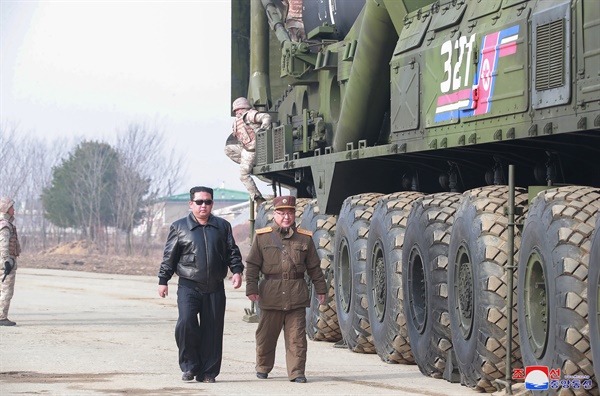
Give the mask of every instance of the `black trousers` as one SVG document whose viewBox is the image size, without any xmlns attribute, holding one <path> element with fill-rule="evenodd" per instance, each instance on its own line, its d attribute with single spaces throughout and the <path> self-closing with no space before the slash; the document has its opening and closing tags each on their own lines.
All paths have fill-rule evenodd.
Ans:
<svg viewBox="0 0 600 396">
<path fill-rule="evenodd" d="M 224 322 L 226 299 L 224 289 L 211 293 L 202 293 L 196 289 L 179 284 L 177 298 L 179 316 L 175 331 L 176 342 L 179 350 L 179 362 L 182 372 L 190 371 L 201 378 L 208 377 L 215 378 L 220 372 L 222 357 Z"/>
</svg>

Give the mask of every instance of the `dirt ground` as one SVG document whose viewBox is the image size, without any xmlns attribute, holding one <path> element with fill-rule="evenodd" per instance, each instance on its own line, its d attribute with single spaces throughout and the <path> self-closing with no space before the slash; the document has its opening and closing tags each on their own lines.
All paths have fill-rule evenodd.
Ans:
<svg viewBox="0 0 600 396">
<path fill-rule="evenodd" d="M 210 389 L 202 384 L 181 382 L 172 333 L 176 320 L 176 282 L 165 300 L 156 296 L 156 277 L 161 257 L 129 257 L 114 255 L 88 254 L 75 244 L 57 247 L 40 254 L 23 253 L 19 260 L 19 274 L 18 287 L 11 308 L 11 318 L 19 323 L 16 327 L 2 328 L 0 332 L 0 395 L 43 394 L 78 395 L 83 394 L 106 395 L 207 394 L 294 394 L 459 395 L 477 394 L 464 387 L 422 376 L 415 365 L 386 365 L 375 355 L 355 354 L 326 342 L 310 342 L 310 361 L 306 369 L 311 381 L 304 387 L 293 387 L 286 378 L 283 339 L 278 344 L 278 357 L 272 380 L 261 382 L 254 377 L 254 334 L 256 323 L 248 323 L 242 319 L 249 304 L 243 287 L 234 291 L 226 281 L 228 305 L 226 319 L 224 366 L 218 383 Z M 246 241 L 238 244 L 244 257 L 250 245 Z M 515 395 L 524 393 L 522 387 L 512 388 Z"/>
<path fill-rule="evenodd" d="M 95 254 L 38 253 L 23 253 L 18 260 L 18 264 L 19 268 L 45 269 L 55 269 L 113 274 L 132 275 L 157 275 L 160 262 L 160 257 L 131 257 L 111 255 L 108 256 Z"/>
<path fill-rule="evenodd" d="M 23 252 L 18 261 L 18 266 L 22 268 L 43 269 L 55 269 L 113 274 L 128 275 L 141 275 L 156 276 L 162 259 L 161 252 L 157 251 L 151 255 L 145 256 L 106 255 L 95 253 L 89 253 L 89 249 L 84 246 L 82 242 L 75 242 L 58 246 L 39 253 Z M 242 240 L 236 239 L 243 257 L 246 257 L 250 244 L 248 237 Z"/>
<path fill-rule="evenodd" d="M 17 285 L 11 307 L 11 319 L 17 322 L 16 326 L 0 328 L 0 396 L 40 395 L 83 396 L 246 395 L 325 395 L 463 396 L 477 393 L 459 385 L 423 376 L 416 365 L 391 365 L 383 363 L 376 354 L 358 354 L 326 342 L 310 342 L 306 370 L 307 384 L 290 383 L 287 374 L 283 334 L 279 338 L 274 369 L 267 380 L 258 380 L 255 375 L 255 332 L 258 324 L 244 320 L 246 310 L 250 305 L 243 287 L 234 290 L 230 282 L 225 282 L 227 301 L 221 372 L 214 384 L 182 381 L 174 332 L 177 320 L 177 284 L 170 285 L 168 298 L 157 297 L 156 277 L 108 274 L 78 271 L 20 268 L 17 277 Z"/>
</svg>

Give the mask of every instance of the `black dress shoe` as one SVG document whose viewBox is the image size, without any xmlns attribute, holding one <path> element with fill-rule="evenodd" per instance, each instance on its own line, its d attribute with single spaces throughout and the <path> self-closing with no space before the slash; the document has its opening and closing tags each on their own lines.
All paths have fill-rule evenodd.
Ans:
<svg viewBox="0 0 600 396">
<path fill-rule="evenodd" d="M 183 373 L 182 378 L 183 381 L 192 381 L 194 378 L 194 373 L 190 371 L 187 371 Z"/>
<path fill-rule="evenodd" d="M 306 383 L 307 381 L 306 377 L 302 376 L 300 376 L 298 377 L 293 380 L 291 380 L 291 382 L 302 383 Z"/>
<path fill-rule="evenodd" d="M 257 372 L 256 374 L 257 378 L 262 379 L 266 379 L 268 378 L 268 374 L 267 373 L 263 373 Z"/>
<path fill-rule="evenodd" d="M 206 377 L 201 381 L 204 383 L 216 383 L 215 378 L 211 377 Z"/>
</svg>

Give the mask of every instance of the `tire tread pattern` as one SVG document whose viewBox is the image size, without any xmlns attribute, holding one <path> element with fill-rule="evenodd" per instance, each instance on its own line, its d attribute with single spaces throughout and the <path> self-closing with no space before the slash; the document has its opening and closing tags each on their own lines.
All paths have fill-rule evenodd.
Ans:
<svg viewBox="0 0 600 396">
<path fill-rule="evenodd" d="M 402 267 L 402 254 L 407 220 L 414 202 L 424 194 L 408 191 L 389 194 L 381 197 L 375 206 L 368 243 L 367 274 L 367 290 L 373 290 L 377 281 L 374 267 L 372 251 L 379 242 L 385 255 L 385 308 L 382 319 L 377 319 L 375 311 L 375 303 L 373 293 L 368 293 L 369 317 L 373 334 L 373 340 L 377 353 L 384 362 L 392 363 L 415 364 L 409 341 L 403 302 Z"/>
<path fill-rule="evenodd" d="M 549 338 L 549 343 L 555 347 L 540 360 L 536 359 L 530 352 L 529 346 L 525 343 L 523 356 L 524 364 L 533 365 L 537 360 L 556 368 L 561 368 L 561 376 L 594 376 L 592 348 L 589 332 L 588 313 L 588 271 L 590 260 L 591 241 L 597 217 L 600 212 L 600 189 L 591 187 L 577 186 L 564 186 L 540 192 L 532 203 L 524 232 L 526 238 L 530 222 L 544 229 L 549 252 L 543 265 L 545 272 L 554 286 L 554 295 L 550 296 L 555 303 L 551 304 Z M 598 383 L 594 380 L 594 388 L 588 389 L 568 390 L 567 394 L 598 394 Z"/>
<path fill-rule="evenodd" d="M 505 250 L 508 243 L 508 219 L 503 210 L 508 204 L 508 186 L 487 186 L 465 192 L 455 218 L 449 252 L 450 265 L 449 270 L 449 302 L 451 327 L 453 338 L 453 347 L 456 353 L 462 384 L 481 392 L 494 392 L 496 389 L 494 380 L 505 376 L 506 364 L 506 347 L 507 313 L 505 303 L 508 292 L 505 268 L 509 259 Z M 469 341 L 461 338 L 457 316 L 453 307 L 455 303 L 454 284 L 455 261 L 458 247 L 464 237 L 468 240 L 474 276 L 473 291 L 477 299 L 473 312 L 473 329 Z M 512 352 L 511 363 L 513 367 L 520 367 L 520 352 L 519 348 L 516 306 L 516 271 L 513 277 L 513 289 Z M 515 205 L 524 206 L 527 199 L 527 192 L 518 188 L 515 191 Z M 515 231 L 514 248 L 516 265 L 520 242 L 520 237 Z M 515 214 L 515 222 L 521 218 Z M 457 231 L 459 220 L 461 225 Z"/>
<path fill-rule="evenodd" d="M 411 317 L 407 316 L 409 332 L 413 354 L 421 372 L 425 375 L 437 378 L 442 378 L 446 365 L 447 352 L 452 346 L 448 307 L 448 251 L 454 217 L 460 203 L 461 193 L 444 192 L 426 196 L 416 201 L 407 223 L 406 250 L 403 260 L 403 283 L 407 281 L 410 252 L 413 245 L 420 251 L 424 274 L 428 282 L 427 321 L 424 329 L 420 334 L 416 325 L 412 325 Z M 410 303 L 405 298 L 405 312 L 411 313 Z"/>
<path fill-rule="evenodd" d="M 352 293 L 349 311 L 343 312 L 338 290 L 336 290 L 336 305 L 338 309 L 338 319 L 343 339 L 347 347 L 354 352 L 361 353 L 375 353 L 368 314 L 368 305 L 366 291 L 366 255 L 368 234 L 374 207 L 381 194 L 377 193 L 365 193 L 345 198 L 337 221 L 335 242 L 334 272 L 335 286 L 339 281 L 339 248 L 342 238 L 347 238 L 351 250 L 350 265 L 352 276 Z"/>
<path fill-rule="evenodd" d="M 336 342 L 342 339 L 337 317 L 337 313 L 333 277 L 333 270 L 331 257 L 336 226 L 336 217 L 323 214 L 321 215 L 316 199 L 306 203 L 299 227 L 312 231 L 315 245 L 321 261 L 321 267 L 323 271 L 328 288 L 328 292 L 324 305 L 319 305 L 316 293 L 314 293 L 314 288 L 311 287 L 311 305 L 307 309 L 307 333 L 310 339 L 316 341 L 323 341 Z"/>
</svg>

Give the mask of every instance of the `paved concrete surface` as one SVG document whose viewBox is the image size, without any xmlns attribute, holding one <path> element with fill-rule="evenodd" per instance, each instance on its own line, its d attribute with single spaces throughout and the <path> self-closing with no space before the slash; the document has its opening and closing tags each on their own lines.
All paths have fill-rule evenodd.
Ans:
<svg viewBox="0 0 600 396">
<path fill-rule="evenodd" d="M 257 324 L 243 322 L 244 309 L 250 306 L 243 287 L 235 291 L 227 281 L 227 304 L 222 372 L 214 384 L 181 381 L 174 335 L 177 314 L 176 303 L 176 285 L 171 285 L 169 298 L 162 299 L 157 296 L 157 279 L 153 277 L 98 274 L 56 270 L 18 269 L 16 289 L 9 317 L 19 324 L 14 327 L 0 327 L 0 395 L 238 395 L 287 395 L 476 395 L 470 389 L 444 381 L 423 377 L 416 366 L 384 364 L 377 355 L 364 355 L 333 347 L 331 343 L 309 341 L 307 370 L 308 384 L 297 384 L 287 381 L 282 337 L 278 345 L 276 365 L 268 380 L 256 379 L 254 369 L 254 334 Z"/>
</svg>

